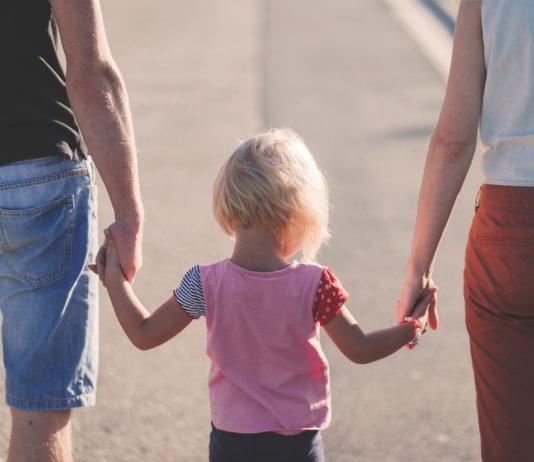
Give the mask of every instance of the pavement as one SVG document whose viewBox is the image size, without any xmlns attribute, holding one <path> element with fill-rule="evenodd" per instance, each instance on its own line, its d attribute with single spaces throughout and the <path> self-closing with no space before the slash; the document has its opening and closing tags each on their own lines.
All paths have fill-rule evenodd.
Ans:
<svg viewBox="0 0 534 462">
<path fill-rule="evenodd" d="M 138 142 L 142 190 L 146 209 L 145 262 L 134 286 L 143 302 L 152 309 L 169 296 L 187 267 L 228 257 L 232 244 L 219 230 L 210 212 L 211 186 L 219 166 L 242 139 L 268 126 L 291 126 L 302 135 L 326 173 L 332 193 L 332 242 L 322 250 L 318 261 L 332 267 L 351 295 L 348 306 L 366 331 L 395 323 L 395 301 L 401 289 L 410 244 L 418 191 L 429 137 L 438 116 L 446 83 L 393 14 L 390 4 L 383 0 L 332 0 L 327 3 L 311 0 L 235 0 L 226 3 L 203 0 L 160 0 L 157 4 L 135 0 L 105 0 L 103 6 L 111 47 L 128 86 Z M 424 342 L 413 351 L 404 350 L 375 364 L 357 366 L 347 362 L 324 335 L 324 348 L 331 364 L 333 423 L 324 433 L 327 457 L 330 462 L 425 460 L 436 462 L 470 462 L 480 460 L 474 391 L 463 312 L 462 285 L 463 252 L 479 179 L 478 157 L 459 199 L 438 255 L 435 278 L 440 288 L 441 329 L 425 335 Z M 130 345 L 117 324 L 105 292 L 101 293 L 101 360 L 98 406 L 74 413 L 75 459 L 80 462 L 206 461 L 209 427 L 204 325 L 200 320 L 167 344 L 151 352 L 139 352 Z M 6 451 L 9 427 L 8 410 L 0 408 L 0 459 Z M 112 214 L 104 189 L 100 188 L 100 214 L 102 227 L 110 222 Z"/>
</svg>

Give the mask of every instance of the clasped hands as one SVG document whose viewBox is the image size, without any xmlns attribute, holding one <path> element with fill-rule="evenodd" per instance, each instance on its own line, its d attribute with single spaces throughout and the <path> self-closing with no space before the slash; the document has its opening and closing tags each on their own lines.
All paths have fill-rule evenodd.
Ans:
<svg viewBox="0 0 534 462">
<path fill-rule="evenodd" d="M 107 264 L 107 257 L 109 253 L 108 249 L 112 244 L 113 248 L 113 257 L 120 268 L 122 273 L 127 281 L 132 282 L 137 272 L 142 265 L 142 251 L 141 247 L 142 237 L 142 231 L 138 228 L 134 228 L 115 222 L 104 230 L 105 239 L 96 255 L 95 262 L 90 264 L 89 268 L 98 275 L 101 281 L 104 282 L 105 271 Z"/>
<path fill-rule="evenodd" d="M 400 297 L 397 300 L 397 317 L 400 323 L 407 317 L 414 317 L 418 319 L 424 334 L 427 324 L 432 330 L 437 330 L 439 325 L 439 320 L 437 308 L 437 287 L 430 277 L 424 276 L 420 278 L 407 278 L 404 283 Z M 420 303 L 428 301 L 429 292 L 433 292 L 429 304 L 423 303 L 427 306 L 422 307 Z"/>
</svg>

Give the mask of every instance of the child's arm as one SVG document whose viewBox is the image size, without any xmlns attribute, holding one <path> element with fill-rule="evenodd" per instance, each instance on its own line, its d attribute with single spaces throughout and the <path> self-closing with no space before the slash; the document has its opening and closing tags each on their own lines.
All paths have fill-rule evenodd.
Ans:
<svg viewBox="0 0 534 462">
<path fill-rule="evenodd" d="M 414 326 L 410 323 L 405 323 L 368 333 L 363 332 L 347 308 L 343 307 L 330 323 L 324 326 L 326 331 L 334 343 L 345 356 L 352 361 L 359 364 L 366 364 L 383 358 L 390 355 L 409 343 L 416 335 Z M 423 331 L 427 323 L 429 305 L 434 300 L 436 289 L 431 289 L 417 302 L 413 315 L 418 321 Z"/>
<path fill-rule="evenodd" d="M 107 248 L 104 277 L 104 283 L 108 293 L 115 312 L 121 326 L 133 345 L 142 350 L 147 350 L 160 345 L 171 339 L 184 329 L 193 319 L 184 310 L 174 297 L 171 297 L 152 313 L 149 313 L 136 296 L 130 284 L 124 276 L 119 262 L 113 238 L 107 235 L 108 248 Z"/>
</svg>

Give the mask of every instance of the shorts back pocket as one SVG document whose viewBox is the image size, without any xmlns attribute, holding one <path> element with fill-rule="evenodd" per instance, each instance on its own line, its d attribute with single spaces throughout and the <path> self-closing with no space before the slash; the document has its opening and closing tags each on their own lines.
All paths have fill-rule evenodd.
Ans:
<svg viewBox="0 0 534 462">
<path fill-rule="evenodd" d="M 0 209 L 0 226 L 2 233 L 1 237 L 3 250 L 8 255 L 8 268 L 18 278 L 36 287 L 50 284 L 62 278 L 70 271 L 72 256 L 72 248 L 74 221 L 74 199 L 71 195 L 37 207 L 17 210 Z"/>
</svg>

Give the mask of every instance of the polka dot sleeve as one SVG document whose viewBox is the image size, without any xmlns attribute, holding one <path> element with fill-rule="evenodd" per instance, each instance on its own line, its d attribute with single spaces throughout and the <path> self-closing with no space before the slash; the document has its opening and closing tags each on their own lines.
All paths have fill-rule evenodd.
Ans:
<svg viewBox="0 0 534 462">
<path fill-rule="evenodd" d="M 336 315 L 339 312 L 349 296 L 335 276 L 331 268 L 327 267 L 324 267 L 316 294 L 313 311 L 314 320 L 323 326 L 329 323 Z"/>
</svg>

